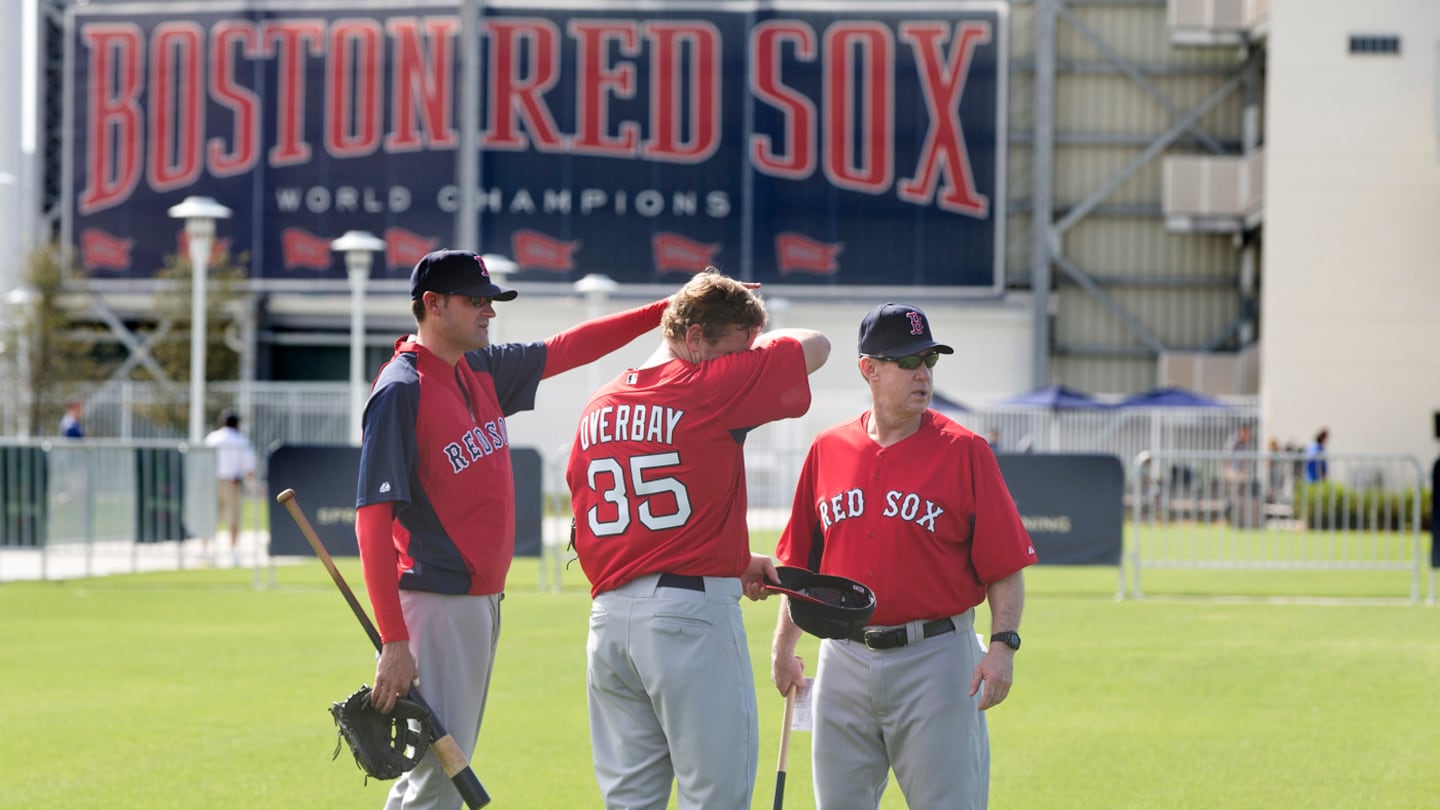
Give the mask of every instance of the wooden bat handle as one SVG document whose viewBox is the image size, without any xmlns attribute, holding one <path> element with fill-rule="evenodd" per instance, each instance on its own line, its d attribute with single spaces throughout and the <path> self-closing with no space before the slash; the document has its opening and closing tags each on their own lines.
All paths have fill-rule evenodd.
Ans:
<svg viewBox="0 0 1440 810">
<path fill-rule="evenodd" d="M 422 707 L 430 716 L 432 737 L 431 746 L 442 768 L 450 778 L 468 808 L 482 808 L 490 803 L 490 797 L 470 767 L 466 756 L 442 724 L 438 716 L 425 700 L 417 687 L 411 687 L 406 698 Z"/>
<path fill-rule="evenodd" d="M 435 752 L 442 767 L 448 776 L 453 777 L 468 767 L 468 763 L 463 753 L 451 737 L 447 736 L 435 741 L 431 747 Z"/>
<path fill-rule="evenodd" d="M 782 732 L 778 766 L 779 771 L 784 772 L 788 770 L 788 757 L 789 741 L 793 716 L 794 705 L 798 690 L 798 684 L 792 684 L 790 689 L 787 693 L 783 717 Z"/>
</svg>

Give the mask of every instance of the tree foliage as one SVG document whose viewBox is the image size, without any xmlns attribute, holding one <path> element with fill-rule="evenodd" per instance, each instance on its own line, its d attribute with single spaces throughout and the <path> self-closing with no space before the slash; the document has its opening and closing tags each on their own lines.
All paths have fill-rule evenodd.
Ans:
<svg viewBox="0 0 1440 810">
<path fill-rule="evenodd" d="M 59 247 L 51 245 L 34 250 L 28 258 L 28 283 L 20 288 L 26 297 L 12 307 L 12 333 L 5 343 L 14 349 L 15 373 L 20 389 L 24 421 L 33 433 L 44 434 L 53 432 L 69 400 L 84 398 L 86 383 L 92 383 L 105 371 L 95 359 L 96 344 L 90 330 L 78 329 L 74 319 L 63 305 L 65 294 L 66 259 Z"/>
<path fill-rule="evenodd" d="M 85 277 L 83 270 L 67 266 L 64 250 L 53 244 L 35 251 L 30 255 L 26 285 L 28 306 L 16 307 L 5 342 L 21 392 L 22 418 L 36 435 L 52 434 L 69 400 L 85 400 L 112 381 L 131 352 L 98 314 L 89 293 L 71 280 Z M 149 311 L 124 318 L 126 325 L 160 370 L 162 377 L 147 363 L 131 362 L 122 379 L 157 385 L 153 401 L 135 406 L 135 414 L 166 430 L 182 433 L 188 422 L 192 305 L 192 276 L 189 258 L 171 253 L 156 274 Z M 238 335 L 246 294 L 241 284 L 246 276 L 244 265 L 220 249 L 206 268 L 206 379 L 213 382 L 239 378 L 241 344 Z M 217 422 L 221 404 L 207 401 L 206 424 Z"/>
<path fill-rule="evenodd" d="M 167 337 L 156 342 L 150 353 L 175 386 L 154 405 L 142 410 L 143 415 L 157 423 L 183 429 L 188 424 L 188 385 L 190 378 L 192 319 L 192 267 L 188 256 L 169 254 L 156 278 L 167 283 L 158 288 L 154 300 L 155 329 L 167 322 L 171 325 Z M 233 261 L 227 250 L 217 249 L 206 268 L 206 305 L 205 376 L 207 381 L 231 381 L 240 379 L 240 342 L 238 337 L 244 293 L 240 286 L 246 275 L 243 262 Z M 204 424 L 215 425 L 224 406 L 207 396 Z"/>
</svg>

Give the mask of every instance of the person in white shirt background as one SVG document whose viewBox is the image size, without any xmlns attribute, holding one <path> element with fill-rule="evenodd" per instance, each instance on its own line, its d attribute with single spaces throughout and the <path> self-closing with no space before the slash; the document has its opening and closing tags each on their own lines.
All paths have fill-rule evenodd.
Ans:
<svg viewBox="0 0 1440 810">
<path fill-rule="evenodd" d="M 241 508 L 247 484 L 253 483 L 256 466 L 256 454 L 250 441 L 239 429 L 239 415 L 233 411 L 226 411 L 222 418 L 222 426 L 208 434 L 205 439 L 205 444 L 216 449 L 217 492 L 218 504 L 217 526 L 228 526 L 232 564 L 237 567 L 241 564 L 238 546 Z M 223 554 L 218 539 L 213 558 L 218 562 Z"/>
</svg>

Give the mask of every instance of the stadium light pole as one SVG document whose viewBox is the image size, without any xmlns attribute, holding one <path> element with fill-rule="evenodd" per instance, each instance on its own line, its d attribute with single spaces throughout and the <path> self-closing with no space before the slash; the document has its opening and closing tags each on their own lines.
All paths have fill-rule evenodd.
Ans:
<svg viewBox="0 0 1440 810">
<path fill-rule="evenodd" d="M 582 295 L 586 302 L 587 320 L 593 320 L 600 317 L 604 305 L 609 296 L 619 289 L 619 284 L 605 274 L 589 273 L 573 283 L 574 291 Z M 589 363 L 588 367 L 589 381 L 589 390 L 593 392 L 600 387 L 599 363 Z"/>
<path fill-rule="evenodd" d="M 192 272 L 192 306 L 189 423 L 189 444 L 197 447 L 203 440 L 204 433 L 205 361 L 207 329 L 206 319 L 207 267 L 214 242 L 216 220 L 230 218 L 231 210 L 210 197 L 191 196 L 168 209 L 168 216 L 183 220 Z"/>
<path fill-rule="evenodd" d="M 583 295 L 587 304 L 587 312 L 590 319 L 599 317 L 603 305 L 610 295 L 619 289 L 618 283 L 604 274 L 589 273 L 572 284 L 574 291 Z"/>
<path fill-rule="evenodd" d="M 350 375 L 350 436 L 352 441 L 358 443 L 362 432 L 362 415 L 366 396 L 364 375 L 366 300 L 366 292 L 375 252 L 385 249 L 385 242 L 367 231 L 351 230 L 330 243 L 331 250 L 343 254 L 351 292 Z"/>
<path fill-rule="evenodd" d="M 16 345 L 12 347 L 6 346 L 6 352 L 11 355 L 10 371 L 15 377 L 6 381 L 9 392 L 7 399 L 13 397 L 15 408 L 11 411 L 17 418 L 16 432 L 22 438 L 30 437 L 34 428 L 31 422 L 33 394 L 33 360 L 29 336 L 33 328 L 34 304 L 40 300 L 40 292 L 28 284 L 23 284 L 10 290 L 5 297 L 9 333 L 4 337 L 7 342 L 13 335 Z"/>
</svg>

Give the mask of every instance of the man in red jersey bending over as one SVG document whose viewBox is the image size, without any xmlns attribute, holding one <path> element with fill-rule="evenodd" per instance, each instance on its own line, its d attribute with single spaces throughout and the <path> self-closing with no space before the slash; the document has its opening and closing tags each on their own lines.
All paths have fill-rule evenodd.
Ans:
<svg viewBox="0 0 1440 810">
<path fill-rule="evenodd" d="M 575 550 L 592 587 L 587 676 L 593 760 L 606 808 L 665 808 L 675 782 L 681 807 L 714 810 L 749 810 L 758 758 L 758 723 L 753 677 L 738 598 L 764 599 L 763 581 L 776 581 L 770 558 L 749 551 L 743 445 L 747 431 L 767 422 L 803 415 L 811 404 L 807 375 L 822 366 L 830 344 L 822 333 L 798 328 L 760 333 L 767 320 L 764 305 L 747 285 L 709 271 L 697 275 L 674 296 L 662 320 L 663 343 L 645 365 L 629 370 L 594 394 L 584 410 L 566 472 L 576 521 Z"/>
</svg>

